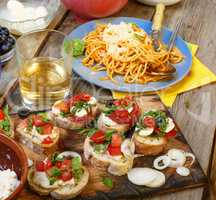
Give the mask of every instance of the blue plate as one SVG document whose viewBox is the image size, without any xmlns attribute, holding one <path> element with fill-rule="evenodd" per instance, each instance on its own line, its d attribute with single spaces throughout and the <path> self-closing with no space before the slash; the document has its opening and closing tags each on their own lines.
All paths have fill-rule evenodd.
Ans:
<svg viewBox="0 0 216 200">
<path fill-rule="evenodd" d="M 184 56 L 184 60 L 182 62 L 175 65 L 176 71 L 173 80 L 152 82 L 144 84 L 128 84 L 124 82 L 122 76 L 115 76 L 115 80 L 118 80 L 118 85 L 109 80 L 100 80 L 101 77 L 106 77 L 106 71 L 95 72 L 84 66 L 81 61 L 83 57 L 74 58 L 72 65 L 74 71 L 84 79 L 89 82 L 104 88 L 112 90 L 128 92 L 150 92 L 159 90 L 167 88 L 177 83 L 183 79 L 188 73 L 190 69 L 192 62 L 192 56 L 190 51 L 186 43 L 182 38 L 178 36 L 176 40 L 176 47 L 181 51 Z M 118 24 L 123 21 L 128 23 L 132 22 L 137 24 L 141 28 L 149 34 L 151 33 L 152 22 L 141 19 L 126 17 L 118 17 L 116 18 L 108 18 L 97 20 L 91 21 L 79 26 L 68 35 L 69 39 L 79 38 L 82 39 L 86 34 L 95 29 L 97 23 L 109 23 Z M 163 43 L 168 44 L 170 37 L 172 33 L 169 29 L 165 28 L 163 30 Z"/>
</svg>

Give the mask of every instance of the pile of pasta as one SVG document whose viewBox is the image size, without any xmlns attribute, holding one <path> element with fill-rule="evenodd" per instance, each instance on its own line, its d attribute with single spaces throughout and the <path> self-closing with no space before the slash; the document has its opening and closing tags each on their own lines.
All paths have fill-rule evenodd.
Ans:
<svg viewBox="0 0 216 200">
<path fill-rule="evenodd" d="M 85 56 L 82 62 L 86 66 L 90 68 L 95 71 L 99 71 L 104 70 L 107 72 L 107 77 L 104 77 L 105 81 L 107 79 L 117 82 L 114 78 L 117 74 L 123 76 L 126 83 L 136 83 L 143 84 L 148 82 L 157 81 L 164 79 L 166 77 L 157 75 L 152 75 L 151 72 L 166 71 L 166 68 L 169 67 L 168 62 L 175 64 L 180 62 L 184 59 L 181 53 L 177 48 L 173 48 L 171 51 L 167 51 L 166 46 L 160 43 L 160 50 L 156 52 L 152 45 L 152 41 L 149 35 L 146 33 L 135 24 L 130 24 L 129 28 L 131 28 L 127 34 L 132 37 L 128 39 L 118 40 L 117 44 L 113 44 L 115 48 L 112 50 L 109 43 L 104 39 L 104 35 L 107 35 L 108 39 L 114 37 L 114 39 L 118 36 L 109 29 L 109 24 L 97 24 L 96 29 L 89 33 L 84 37 L 85 47 Z M 123 37 L 126 34 L 122 33 Z"/>
</svg>

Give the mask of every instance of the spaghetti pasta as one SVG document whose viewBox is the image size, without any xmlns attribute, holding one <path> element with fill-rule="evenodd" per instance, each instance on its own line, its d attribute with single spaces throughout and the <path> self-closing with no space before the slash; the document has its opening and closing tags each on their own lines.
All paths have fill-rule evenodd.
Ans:
<svg viewBox="0 0 216 200">
<path fill-rule="evenodd" d="M 95 71 L 106 70 L 108 76 L 103 79 L 109 79 L 115 82 L 114 75 L 123 75 L 125 83 L 138 83 L 143 84 L 148 82 L 162 80 L 165 76 L 153 75 L 152 76 L 151 72 L 159 72 L 166 71 L 169 67 L 167 63 L 169 62 L 173 64 L 179 63 L 184 59 L 180 51 L 176 47 L 170 52 L 166 50 L 166 46 L 160 43 L 160 51 L 156 52 L 152 46 L 152 41 L 150 37 L 144 31 L 134 24 L 121 22 L 121 23 L 117 25 L 107 24 L 98 24 L 95 30 L 94 30 L 84 37 L 85 45 L 85 56 L 82 61 L 84 65 L 90 68 Z"/>
</svg>

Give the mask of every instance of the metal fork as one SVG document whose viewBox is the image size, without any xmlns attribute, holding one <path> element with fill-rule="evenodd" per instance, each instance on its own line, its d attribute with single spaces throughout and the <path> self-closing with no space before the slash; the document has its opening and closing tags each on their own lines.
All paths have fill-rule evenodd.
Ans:
<svg viewBox="0 0 216 200">
<path fill-rule="evenodd" d="M 169 53 L 170 53 L 173 48 L 175 44 L 176 39 L 179 31 L 183 23 L 183 18 L 181 17 L 176 24 L 176 25 L 172 34 L 170 38 L 169 43 L 167 49 Z M 148 74 L 155 75 L 166 76 L 170 76 L 177 71 L 176 70 L 176 69 L 168 60 L 167 64 L 169 68 L 170 69 L 164 72 L 151 72 Z"/>
</svg>

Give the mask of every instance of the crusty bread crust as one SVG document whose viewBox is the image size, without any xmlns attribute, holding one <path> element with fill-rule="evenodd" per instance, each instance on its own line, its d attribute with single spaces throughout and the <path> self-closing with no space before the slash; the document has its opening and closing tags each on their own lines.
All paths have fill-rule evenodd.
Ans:
<svg viewBox="0 0 216 200">
<path fill-rule="evenodd" d="M 18 139 L 21 144 L 25 145 L 32 150 L 37 153 L 42 153 L 46 155 L 49 155 L 53 153 L 57 150 L 58 146 L 58 142 L 60 137 L 60 129 L 58 127 L 54 127 L 57 135 L 54 140 L 53 143 L 49 144 L 40 144 L 33 142 L 35 141 L 30 140 L 26 133 L 24 132 L 23 125 L 24 121 L 23 121 L 17 126 L 16 131 L 16 135 Z"/>
<path fill-rule="evenodd" d="M 133 140 L 135 144 L 135 150 L 137 154 L 141 154 L 145 156 L 155 156 L 163 152 L 165 149 L 167 145 L 168 141 L 165 137 L 155 138 L 157 137 L 142 137 L 135 133 L 133 137 Z"/>
<path fill-rule="evenodd" d="M 94 152 L 91 152 L 91 154 L 89 158 L 90 161 L 92 166 L 97 169 L 104 172 L 108 172 L 116 176 L 122 176 L 126 174 L 132 168 L 133 164 L 134 157 L 125 157 L 123 161 L 115 160 L 103 157 L 105 156 Z M 84 148 L 89 148 L 89 138 L 87 137 L 84 144 Z M 84 149 L 84 152 L 89 150 Z"/>
<path fill-rule="evenodd" d="M 51 112 L 50 115 L 52 119 L 56 126 L 66 129 L 75 130 L 75 129 L 79 129 L 84 127 L 90 122 L 96 118 L 96 117 L 99 113 L 99 108 L 97 104 L 96 105 L 92 107 L 92 115 L 91 119 L 87 122 L 81 122 L 77 123 L 73 122 L 69 119 L 68 118 L 64 118 Z"/>
<path fill-rule="evenodd" d="M 40 195 L 43 196 L 47 196 L 50 194 L 53 198 L 58 199 L 64 199 L 64 200 L 73 198 L 79 195 L 83 190 L 87 184 L 89 179 L 89 173 L 86 167 L 83 167 L 84 174 L 79 182 L 76 186 L 72 186 L 68 185 L 60 187 L 56 189 L 50 189 L 44 188 L 35 184 L 33 180 L 34 172 L 34 167 L 31 167 L 29 170 L 27 178 L 29 184 L 31 189 L 36 192 Z"/>
</svg>

